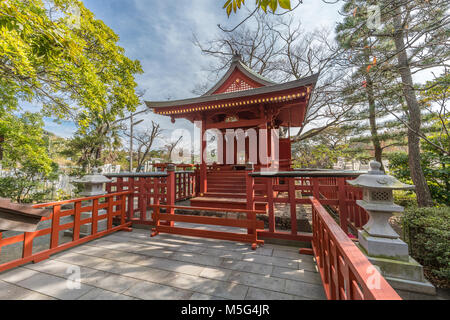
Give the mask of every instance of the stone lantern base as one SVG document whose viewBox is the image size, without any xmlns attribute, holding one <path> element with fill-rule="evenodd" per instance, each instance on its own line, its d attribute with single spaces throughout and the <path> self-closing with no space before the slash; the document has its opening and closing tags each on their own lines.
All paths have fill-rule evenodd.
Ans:
<svg viewBox="0 0 450 320">
<path fill-rule="evenodd" d="M 422 266 L 409 255 L 407 260 L 398 260 L 386 257 L 376 257 L 370 256 L 362 245 L 358 244 L 359 247 L 373 265 L 377 267 L 382 275 L 390 284 L 394 289 L 431 295 L 436 295 L 436 289 L 430 282 L 425 279 Z"/>
<path fill-rule="evenodd" d="M 407 244 L 401 240 L 397 238 L 378 237 L 371 235 L 365 230 L 360 230 L 358 239 L 360 244 L 365 250 L 369 256 L 373 257 L 377 257 L 391 259 L 399 260 L 408 262 L 410 260 L 409 253 L 409 249 Z"/>
</svg>

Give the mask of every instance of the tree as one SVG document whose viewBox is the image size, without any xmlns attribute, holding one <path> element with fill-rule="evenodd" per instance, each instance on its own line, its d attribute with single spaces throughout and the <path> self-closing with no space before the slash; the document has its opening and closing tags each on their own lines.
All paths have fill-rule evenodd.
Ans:
<svg viewBox="0 0 450 320">
<path fill-rule="evenodd" d="M 292 139 L 298 142 L 308 139 L 320 134 L 329 128 L 344 124 L 349 121 L 353 112 L 351 107 L 342 97 L 341 90 L 348 85 L 345 81 L 347 73 L 337 62 L 342 52 L 330 36 L 330 31 L 325 29 L 310 32 L 306 32 L 291 19 L 279 18 L 275 20 L 268 19 L 264 14 L 258 14 L 254 16 L 256 23 L 254 29 L 246 26 L 232 32 L 224 32 L 215 39 L 202 44 L 196 39 L 194 43 L 201 49 L 203 53 L 217 58 L 218 63 L 210 68 L 211 74 L 217 76 L 230 65 L 232 56 L 236 53 L 240 54 L 245 64 L 262 75 L 278 82 L 284 82 L 309 76 L 315 73 L 320 73 L 321 75 L 310 102 L 304 125 Z M 197 85 L 195 92 L 200 93 L 198 89 L 208 87 L 206 84 Z"/>
<path fill-rule="evenodd" d="M 43 138 L 44 133 L 43 126 L 42 115 L 35 113 L 25 113 L 20 116 L 16 116 L 4 111 L 0 111 L 0 134 L 3 138 L 3 152 L 2 167 L 11 171 L 11 177 L 0 178 L 0 196 L 10 198 L 18 202 L 32 201 L 35 197 L 36 189 L 43 180 L 49 178 L 51 174 L 58 170 L 56 164 L 49 158 L 45 142 Z"/>
<path fill-rule="evenodd" d="M 112 118 L 126 110 L 134 110 L 139 102 L 135 92 L 136 84 L 133 75 L 143 72 L 139 62 L 128 59 L 124 54 L 124 49 L 118 46 L 118 36 L 100 20 L 95 19 L 93 14 L 78 0 L 9 0 L 0 2 L 0 90 L 1 94 L 0 107 L 17 108 L 19 102 L 23 100 L 40 102 L 46 114 L 62 119 L 78 120 L 80 127 L 88 128 L 91 119 L 87 115 L 91 113 L 101 112 L 108 105 L 110 112 L 107 116 Z"/>
<path fill-rule="evenodd" d="M 79 128 L 72 139 L 70 139 L 62 153 L 64 155 L 73 159 L 77 159 L 76 163 L 82 167 L 82 171 L 78 174 L 90 172 L 92 168 L 100 166 L 107 162 L 112 162 L 117 159 L 115 154 L 122 144 L 119 133 L 123 129 L 120 122 L 116 121 L 108 121 L 108 117 L 101 114 L 90 114 L 89 126 L 87 128 L 83 127 Z M 102 113 L 108 113 L 105 109 Z"/>
<path fill-rule="evenodd" d="M 265 13 L 270 8 L 274 14 L 277 11 L 278 7 L 288 10 L 292 10 L 291 5 L 291 0 L 256 0 L 256 6 L 255 10 L 262 9 Z M 238 9 L 239 9 L 245 4 L 245 0 L 227 0 L 225 3 L 223 8 L 226 9 L 227 15 L 230 16 L 232 12 L 236 13 Z"/>
<path fill-rule="evenodd" d="M 136 133 L 133 138 L 138 141 L 137 162 L 137 172 L 140 172 L 144 166 L 145 162 L 149 159 L 153 150 L 152 149 L 156 140 L 161 137 L 162 131 L 161 126 L 152 120 L 152 125 L 144 130 Z"/>
<path fill-rule="evenodd" d="M 344 2 L 343 13 L 349 17 L 345 21 L 356 31 L 348 38 L 349 43 L 355 41 L 365 43 L 377 59 L 377 68 L 368 68 L 373 79 L 379 80 L 385 78 L 390 82 L 386 90 L 380 89 L 384 96 L 390 98 L 388 103 L 382 100 L 378 101 L 382 108 L 407 128 L 410 175 L 416 187 L 419 206 L 432 206 L 432 200 L 421 165 L 420 140 L 427 140 L 421 129 L 423 105 L 419 104 L 417 97 L 418 91 L 417 85 L 413 81 L 413 75 L 424 70 L 440 66 L 446 66 L 448 59 L 449 53 L 446 49 L 446 28 L 449 18 L 445 13 L 449 5 L 444 1 L 412 1 L 400 0 L 378 1 L 364 1 L 355 0 Z M 368 22 L 380 16 L 380 24 L 367 28 Z M 371 14 L 370 6 L 375 6 L 380 12 L 379 16 Z M 404 116 L 398 115 L 399 109 L 403 109 Z M 398 88 L 392 85 L 395 81 L 399 84 Z M 441 150 L 447 154 L 449 150 Z M 378 86 L 384 86 L 382 81 Z"/>
<path fill-rule="evenodd" d="M 167 150 L 166 156 L 166 160 L 169 162 L 173 161 L 172 160 L 172 156 L 173 152 L 176 148 L 181 142 L 183 138 L 183 136 L 181 136 L 176 140 L 174 140 L 169 142 L 165 145 L 165 149 Z"/>
<path fill-rule="evenodd" d="M 309 168 L 332 169 L 334 164 L 336 164 L 339 157 L 345 157 L 348 155 L 349 141 L 347 127 L 342 127 L 340 128 L 330 128 L 320 134 L 309 139 L 294 143 L 293 150 L 294 167 L 301 168 Z"/>
</svg>

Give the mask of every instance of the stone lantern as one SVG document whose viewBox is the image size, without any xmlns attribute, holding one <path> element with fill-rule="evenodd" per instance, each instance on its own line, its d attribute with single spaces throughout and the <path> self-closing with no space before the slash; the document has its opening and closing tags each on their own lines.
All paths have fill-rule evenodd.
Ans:
<svg viewBox="0 0 450 320">
<path fill-rule="evenodd" d="M 104 184 L 113 181 L 98 173 L 100 172 L 98 168 L 94 168 L 91 175 L 87 175 L 80 179 L 74 181 L 74 182 L 83 186 L 83 192 L 80 193 L 81 196 L 86 197 L 92 197 L 104 195 L 107 193 L 104 190 Z M 87 236 L 91 234 L 92 230 L 92 223 L 81 225 L 80 232 L 80 236 Z M 98 220 L 98 224 L 97 231 L 103 231 L 107 229 L 107 219 Z M 82 212 L 81 215 L 81 220 L 92 218 L 92 212 Z M 83 202 L 83 206 L 92 206 L 93 202 L 92 200 L 88 200 L 90 201 Z M 106 214 L 106 210 L 98 210 L 98 216 Z M 72 230 L 68 230 L 65 235 L 72 235 Z"/>
<path fill-rule="evenodd" d="M 415 186 L 404 184 L 394 177 L 387 175 L 380 170 L 381 166 L 380 162 L 372 161 L 370 164 L 370 171 L 366 174 L 359 176 L 356 180 L 348 181 L 350 185 L 363 188 L 363 200 L 357 200 L 357 205 L 366 210 L 370 217 L 368 222 L 358 234 L 359 246 L 373 264 L 379 267 L 381 272 L 394 288 L 402 290 L 431 294 L 435 294 L 435 288 L 424 278 L 423 271 L 423 267 L 410 256 L 408 246 L 392 228 L 388 220 L 396 213 L 404 212 L 404 208 L 398 205 L 394 204 L 393 190 L 414 190 Z"/>
<path fill-rule="evenodd" d="M 103 187 L 105 183 L 111 182 L 111 180 L 102 175 L 99 174 L 99 168 L 94 168 L 91 175 L 87 175 L 80 179 L 73 182 L 83 185 L 83 191 L 80 195 L 87 197 L 97 196 L 106 194 Z"/>
</svg>

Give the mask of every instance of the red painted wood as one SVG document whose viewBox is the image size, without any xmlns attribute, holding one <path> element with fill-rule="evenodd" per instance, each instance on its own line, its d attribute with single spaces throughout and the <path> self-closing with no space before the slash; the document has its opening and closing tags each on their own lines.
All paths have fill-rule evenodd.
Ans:
<svg viewBox="0 0 450 320">
<path fill-rule="evenodd" d="M 42 219 L 42 221 L 47 221 L 51 220 L 51 224 L 49 228 L 30 233 L 26 233 L 5 239 L 2 238 L 0 232 L 0 248 L 17 243 L 22 243 L 22 258 L 17 260 L 4 263 L 0 265 L 0 272 L 31 262 L 38 262 L 47 259 L 53 254 L 117 231 L 127 229 L 131 226 L 131 222 L 123 224 L 105 231 L 89 235 L 80 239 L 79 230 L 81 225 L 87 223 L 91 223 L 95 224 L 95 213 L 92 218 L 81 220 L 81 205 L 83 201 L 88 201 L 92 200 L 94 203 L 92 207 L 96 209 L 98 200 L 102 198 L 112 199 L 116 196 L 120 196 L 125 197 L 129 192 L 93 197 L 71 200 L 52 203 L 35 205 L 34 208 L 53 208 L 52 216 Z M 33 254 L 33 240 L 39 237 L 50 235 L 50 248 Z M 67 243 L 59 246 L 59 232 L 73 228 L 73 241 Z M 68 216 L 68 213 L 74 217 L 74 221 L 60 226 L 60 220 L 61 216 Z M 69 210 L 61 212 L 61 205 L 72 203 L 76 206 L 74 210 Z M 101 219 L 107 216 L 113 216 L 117 214 L 123 216 L 125 212 L 113 212 L 110 206 L 107 214 L 97 218 Z M 111 199 L 110 203 L 114 203 Z"/>
<path fill-rule="evenodd" d="M 311 202 L 313 207 L 313 214 L 314 228 L 312 245 L 318 264 L 322 280 L 328 299 L 340 299 L 345 298 L 371 300 L 402 300 L 396 292 L 373 266 L 354 243 L 349 239 L 347 235 L 328 213 L 316 198 L 311 198 Z M 368 284 L 371 283 L 371 277 L 378 277 L 380 284 L 380 288 L 370 288 Z M 348 268 L 345 272 L 340 272 L 339 264 L 341 259 Z M 340 287 L 346 283 L 351 283 L 350 287 Z M 348 278 L 338 279 L 339 274 Z M 344 291 L 345 295 L 340 294 Z"/>
<path fill-rule="evenodd" d="M 199 224 L 220 226 L 224 226 L 240 228 L 254 227 L 256 219 L 243 220 L 241 219 L 231 219 L 225 218 L 209 217 L 197 216 L 181 215 L 159 214 L 159 219 L 164 220 L 178 222 L 192 223 Z M 256 225 L 258 229 L 264 228 L 264 221 L 257 221 Z"/>
<path fill-rule="evenodd" d="M 297 226 L 297 213 L 296 204 L 297 206 L 296 200 L 295 183 L 295 179 L 288 179 L 288 187 L 289 189 L 288 194 L 290 210 L 291 224 L 291 234 L 296 235 L 298 231 Z"/>
<path fill-rule="evenodd" d="M 82 202 L 76 202 L 75 205 L 74 223 L 73 232 L 73 241 L 77 241 L 80 237 L 81 215 L 81 210 Z"/>
<path fill-rule="evenodd" d="M 60 219 L 61 207 L 60 205 L 55 205 L 53 208 L 52 221 L 51 234 L 50 245 L 50 249 L 53 249 L 59 246 L 59 231 L 58 227 L 60 223 Z"/>
<path fill-rule="evenodd" d="M 339 211 L 340 225 L 343 231 L 347 234 L 348 234 L 348 212 L 346 200 L 346 193 L 345 178 L 339 178 L 337 179 L 338 187 L 339 207 Z"/>
<path fill-rule="evenodd" d="M 231 233 L 214 231 L 193 229 L 175 227 L 165 226 L 160 226 L 157 230 L 164 233 L 177 234 L 187 236 L 215 239 L 233 241 L 249 243 L 253 243 L 254 240 L 252 235 L 245 234 Z M 256 242 L 259 244 L 263 244 L 265 241 L 259 240 Z"/>
<path fill-rule="evenodd" d="M 93 201 L 92 220 L 91 231 L 91 235 L 95 235 L 97 233 L 98 227 L 98 207 L 99 201 L 100 200 L 96 199 L 94 200 Z"/>
</svg>

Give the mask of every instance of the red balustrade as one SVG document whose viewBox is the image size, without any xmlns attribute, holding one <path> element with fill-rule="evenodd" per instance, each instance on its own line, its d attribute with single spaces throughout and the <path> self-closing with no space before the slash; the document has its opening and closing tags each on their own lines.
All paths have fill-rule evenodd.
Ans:
<svg viewBox="0 0 450 320">
<path fill-rule="evenodd" d="M 48 218 L 42 218 L 41 223 L 49 222 L 49 227 L 33 232 L 23 233 L 12 237 L 4 238 L 0 231 L 0 248 L 18 243 L 22 243 L 22 258 L 4 263 L 0 265 L 0 272 L 20 266 L 30 262 L 36 263 L 43 260 L 48 259 L 51 255 L 73 247 L 118 231 L 125 230 L 129 232 L 132 222 L 126 222 L 126 214 L 127 210 L 125 205 L 127 198 L 131 193 L 127 191 L 100 196 L 84 198 L 66 201 L 35 205 L 34 208 L 52 208 L 52 215 Z M 33 242 L 36 238 L 50 235 L 49 242 L 49 249 L 42 250 L 34 252 Z M 60 244 L 60 233 L 66 230 L 71 230 L 72 236 L 71 241 Z M 80 230 L 81 226 L 92 223 L 91 230 L 91 234 L 84 236 L 80 235 Z M 98 231 L 98 222 L 107 218 L 107 226 L 106 230 Z M 82 212 L 92 212 L 92 217 L 87 219 L 81 219 Z M 72 217 L 72 222 L 61 224 L 61 219 L 67 217 Z M 63 206 L 70 205 L 71 209 L 63 209 Z M 82 206 L 88 201 L 92 202 L 87 206 Z M 103 214 L 99 210 L 107 211 Z M 114 219 L 116 223 L 114 226 Z"/>
<path fill-rule="evenodd" d="M 313 238 L 312 243 L 314 254 L 321 276 L 323 285 L 328 299 L 331 300 L 402 300 L 399 296 L 367 258 L 329 214 L 322 205 L 319 200 L 311 197 L 309 200 L 312 205 L 313 221 Z"/>
<path fill-rule="evenodd" d="M 253 183 L 254 192 L 258 191 L 264 195 L 257 196 L 250 194 L 251 190 L 247 190 L 247 203 L 262 202 L 268 202 L 268 210 L 269 230 L 260 233 L 267 237 L 305 241 L 303 240 L 311 241 L 312 234 L 302 234 L 298 232 L 297 221 L 296 217 L 297 211 L 297 205 L 309 205 L 308 197 L 313 196 L 320 201 L 322 205 L 326 206 L 335 212 L 339 217 L 340 224 L 345 233 L 349 233 L 350 229 L 355 232 L 367 223 L 369 217 L 367 213 L 356 204 L 356 200 L 362 199 L 362 190 L 348 184 L 346 180 L 354 180 L 359 174 L 351 173 L 340 173 L 338 174 L 324 171 L 316 172 L 298 172 L 293 171 L 270 175 L 258 173 L 250 173 L 246 184 Z M 289 204 L 290 208 L 291 221 L 291 233 L 277 231 L 275 227 L 275 208 L 277 204 Z M 265 183 L 254 184 L 254 179 L 265 180 Z"/>
<path fill-rule="evenodd" d="M 23 258 L 0 265 L 0 272 L 31 262 L 36 262 L 46 259 L 52 254 L 120 230 L 130 231 L 133 224 L 144 224 L 154 226 L 152 237 L 162 233 L 167 233 L 251 243 L 253 249 L 264 242 L 261 237 L 295 240 L 312 243 L 312 249 L 302 249 L 302 253 L 314 254 L 328 299 L 401 299 L 356 246 L 348 236 L 348 227 L 356 230 L 366 223 L 368 215 L 356 205 L 356 200 L 362 197 L 361 191 L 347 184 L 346 180 L 355 179 L 357 174 L 343 174 L 296 172 L 292 171 L 270 176 L 254 173 L 246 174 L 247 209 L 233 209 L 175 206 L 176 202 L 194 196 L 197 187 L 198 169 L 194 172 L 179 172 L 173 171 L 144 174 L 126 174 L 108 175 L 114 180 L 107 185 L 108 195 L 33 206 L 37 208 L 53 207 L 53 212 L 50 218 L 43 218 L 43 222 L 51 220 L 50 227 L 34 232 L 6 238 L 0 232 L 0 252 L 2 247 L 17 243 L 23 243 Z M 291 232 L 276 231 L 275 204 L 290 204 Z M 298 232 L 297 219 L 297 205 L 311 205 L 313 234 Z M 218 226 L 224 226 L 246 229 L 247 232 L 223 232 L 175 226 L 175 222 L 191 223 Z M 185 211 L 196 211 L 237 213 L 246 215 L 245 219 L 224 218 L 187 215 Z M 50 249 L 33 252 L 33 239 L 50 234 Z M 74 232 L 71 241 L 63 244 L 59 243 L 59 232 L 70 229 Z M 92 222 L 92 233 L 84 237 L 79 234 L 81 226 Z M 263 222 L 257 219 L 257 215 L 269 214 L 269 229 L 265 231 Z M 255 202 L 267 202 L 268 212 L 255 210 Z M 340 227 L 327 211 L 324 206 L 336 211 L 339 215 Z M 98 220 L 107 219 L 107 230 L 98 231 Z M 61 224 L 60 218 L 73 216 L 73 222 Z M 92 212 L 92 218 L 81 220 L 82 212 Z M 71 203 L 74 208 L 62 210 L 63 206 Z M 87 206 L 83 207 L 85 201 L 93 202 Z M 176 210 L 184 210 L 183 214 L 176 214 Z M 100 215 L 99 210 L 106 210 L 105 214 Z"/>
</svg>

